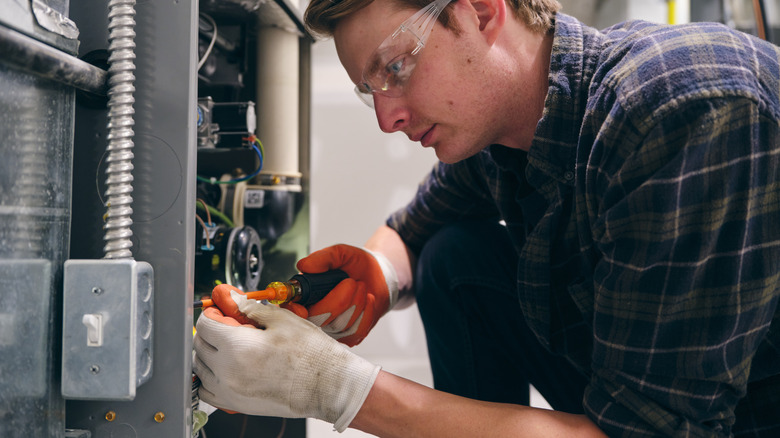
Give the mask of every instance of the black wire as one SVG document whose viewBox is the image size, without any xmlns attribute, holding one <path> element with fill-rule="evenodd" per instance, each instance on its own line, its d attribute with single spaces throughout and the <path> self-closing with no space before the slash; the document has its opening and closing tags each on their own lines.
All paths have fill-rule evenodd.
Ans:
<svg viewBox="0 0 780 438">
<path fill-rule="evenodd" d="M 256 153 L 259 159 L 259 164 L 255 171 L 250 175 L 234 179 L 227 181 L 220 181 L 215 178 L 206 178 L 198 175 L 196 177 L 198 181 L 207 183 L 212 184 L 236 184 L 250 179 L 255 177 L 263 169 L 264 161 L 264 150 L 262 144 L 256 137 L 253 141 L 252 146 Z M 258 143 L 261 146 L 258 149 Z"/>
</svg>

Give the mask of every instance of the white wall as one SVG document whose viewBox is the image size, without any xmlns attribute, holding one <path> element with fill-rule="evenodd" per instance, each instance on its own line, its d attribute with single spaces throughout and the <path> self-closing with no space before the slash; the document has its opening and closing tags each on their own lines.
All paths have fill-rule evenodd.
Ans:
<svg viewBox="0 0 780 438">
<path fill-rule="evenodd" d="M 315 42 L 312 52 L 313 73 L 312 92 L 311 247 L 312 251 L 339 243 L 361 246 L 390 213 L 403 206 L 412 198 L 419 183 L 437 160 L 434 152 L 409 141 L 403 133 L 385 134 L 379 128 L 373 111 L 362 103 L 353 92 L 354 87 L 338 61 L 332 40 Z M 395 374 L 427 386 L 433 387 L 423 328 L 416 305 L 391 312 L 381 319 L 368 337 L 352 351 Z M 374 436 L 350 428 L 342 434 L 332 431 L 332 425 L 323 421 L 308 419 L 307 424 L 307 438 L 365 438 Z M 532 387 L 531 406 L 550 408 L 547 403 Z"/>
<path fill-rule="evenodd" d="M 312 90 L 311 249 L 316 250 L 337 243 L 346 243 L 361 247 L 377 227 L 383 224 L 389 214 L 407 203 L 415 193 L 417 185 L 436 160 L 435 154 L 408 140 L 404 134 L 384 134 L 379 128 L 373 111 L 362 103 L 353 92 L 353 85 L 339 63 L 332 40 L 314 43 L 312 54 L 313 71 Z M 389 313 L 380 321 L 366 340 L 353 349 L 356 353 L 393 373 L 432 387 L 432 380 L 423 331 L 416 305 L 406 309 Z M 308 420 L 308 438 L 336 437 L 345 438 L 373 436 L 350 429 L 341 435 L 332 431 L 332 425 L 316 420 Z"/>
<path fill-rule="evenodd" d="M 639 19 L 657 23 L 667 23 L 669 19 L 669 6 L 674 8 L 675 24 L 684 23 L 690 21 L 690 2 L 686 0 L 676 0 L 672 2 L 665 0 L 599 0 L 594 3 L 595 8 L 590 16 L 583 15 L 581 20 L 597 28 L 601 29 L 626 20 Z M 572 7 L 577 0 L 562 1 L 564 11 L 566 12 L 568 7 Z"/>
<path fill-rule="evenodd" d="M 409 141 L 402 133 L 386 134 L 380 131 L 373 111 L 360 102 L 353 92 L 353 85 L 339 63 L 332 40 L 316 42 L 312 50 L 312 156 L 311 183 L 311 249 L 316 250 L 339 242 L 361 246 L 390 213 L 406 204 L 414 194 L 418 183 L 436 161 L 435 153 Z M 433 386 L 423 330 L 415 305 L 407 309 L 392 312 L 383 318 L 365 341 L 354 349 L 356 353 L 381 366 L 386 370 L 428 386 Z M 623 0 L 563 0 L 564 11 L 592 24 L 600 21 L 605 25 L 614 24 L 608 20 L 620 21 L 639 11 L 640 6 L 651 9 L 660 22 L 665 16 L 665 0 L 631 0 L 620 12 L 621 16 L 599 13 L 607 4 L 612 8 Z M 334 433 L 330 424 L 316 420 L 308 420 L 308 438 L 338 437 L 343 438 L 359 438 L 372 436 L 350 429 L 342 434 Z M 532 395 L 532 406 L 550 407 L 535 391 Z M 677 0 L 678 7 L 688 1 Z"/>
</svg>

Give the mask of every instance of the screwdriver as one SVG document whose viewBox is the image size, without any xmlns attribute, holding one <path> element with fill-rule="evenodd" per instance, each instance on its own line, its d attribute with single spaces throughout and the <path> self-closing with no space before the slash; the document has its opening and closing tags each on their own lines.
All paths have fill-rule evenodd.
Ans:
<svg viewBox="0 0 780 438">
<path fill-rule="evenodd" d="M 323 298 L 339 283 L 349 276 L 342 270 L 332 270 L 322 273 L 312 274 L 304 273 L 295 275 L 285 282 L 276 281 L 269 284 L 266 289 L 246 293 L 247 299 L 266 300 L 274 304 L 280 304 L 294 302 L 306 306 L 316 303 Z M 198 300 L 193 303 L 194 308 L 209 307 L 214 305 L 213 300 L 209 299 Z"/>
</svg>

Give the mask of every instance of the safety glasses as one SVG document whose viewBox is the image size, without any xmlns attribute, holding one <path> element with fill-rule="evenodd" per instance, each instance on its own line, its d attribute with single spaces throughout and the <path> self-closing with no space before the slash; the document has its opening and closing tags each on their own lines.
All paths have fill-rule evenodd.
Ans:
<svg viewBox="0 0 780 438">
<path fill-rule="evenodd" d="M 355 87 L 355 92 L 361 100 L 370 107 L 374 108 L 374 94 L 378 94 L 391 97 L 399 97 L 403 92 L 405 86 L 417 62 L 417 56 L 424 47 L 437 19 L 443 10 L 452 0 L 436 0 L 420 10 L 401 24 L 397 30 L 382 42 L 370 57 L 362 73 L 362 79 Z"/>
</svg>

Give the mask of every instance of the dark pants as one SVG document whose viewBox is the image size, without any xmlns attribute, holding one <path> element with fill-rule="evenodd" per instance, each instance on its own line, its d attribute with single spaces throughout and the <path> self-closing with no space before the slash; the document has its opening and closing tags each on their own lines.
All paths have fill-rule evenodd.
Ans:
<svg viewBox="0 0 780 438">
<path fill-rule="evenodd" d="M 435 235 L 422 250 L 417 267 L 416 286 L 417 302 L 425 329 L 435 388 L 447 392 L 474 399 L 527 405 L 529 401 L 529 382 L 541 393 L 555 410 L 582 414 L 582 398 L 587 379 L 563 358 L 552 354 L 543 347 L 525 323 L 518 302 L 516 290 L 517 257 L 505 228 L 496 222 L 469 222 L 448 226 Z"/>
</svg>

